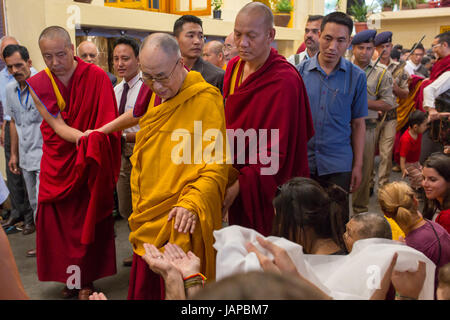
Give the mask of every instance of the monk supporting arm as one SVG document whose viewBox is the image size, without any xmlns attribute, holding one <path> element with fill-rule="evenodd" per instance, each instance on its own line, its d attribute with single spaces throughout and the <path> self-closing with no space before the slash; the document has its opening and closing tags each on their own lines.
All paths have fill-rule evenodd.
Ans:
<svg viewBox="0 0 450 320">
<path fill-rule="evenodd" d="M 139 118 L 135 118 L 133 115 L 133 110 L 128 110 L 120 116 L 114 120 L 106 124 L 97 130 L 104 133 L 108 135 L 109 134 L 127 129 L 137 125 L 139 122 Z"/>
<path fill-rule="evenodd" d="M 35 103 L 37 109 L 40 113 L 43 118 L 50 126 L 55 132 L 59 136 L 63 139 L 67 141 L 72 143 L 76 143 L 81 136 L 84 134 L 80 131 L 67 125 L 62 118 L 59 112 L 56 118 L 51 115 L 46 109 L 44 105 L 41 103 L 39 98 L 35 94 L 31 89 L 30 93 Z"/>
</svg>

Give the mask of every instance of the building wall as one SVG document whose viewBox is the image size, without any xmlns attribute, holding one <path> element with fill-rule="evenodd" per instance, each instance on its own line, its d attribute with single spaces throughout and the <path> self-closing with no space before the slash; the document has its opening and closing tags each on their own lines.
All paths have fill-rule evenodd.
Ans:
<svg viewBox="0 0 450 320">
<path fill-rule="evenodd" d="M 150 12 L 138 10 L 113 8 L 97 5 L 76 3 L 70 0 L 5 0 L 7 20 L 9 34 L 18 38 L 29 50 L 36 69 L 41 70 L 45 67 L 38 46 L 38 38 L 42 30 L 47 26 L 56 25 L 65 27 L 71 35 L 73 43 L 75 43 L 75 32 L 74 23 L 76 19 L 81 26 L 90 26 L 98 28 L 105 28 L 115 30 L 131 30 L 151 32 L 172 32 L 173 24 L 179 15 Z M 202 17 L 205 35 L 221 37 L 225 37 L 233 31 L 234 18 L 239 9 L 250 1 L 236 0 L 229 0 L 225 2 L 224 9 L 228 10 L 228 17 L 223 20 L 216 20 L 206 17 Z M 280 47 L 280 53 L 286 56 L 290 55 L 298 46 L 295 41 L 301 43 L 303 36 L 302 31 L 290 28 L 282 28 L 276 27 L 276 40 L 290 43 L 286 47 L 283 43 Z"/>
<path fill-rule="evenodd" d="M 381 13 L 381 17 L 380 28 L 376 30 L 379 32 L 388 31 L 393 32 L 393 44 L 401 44 L 406 48 L 410 48 L 424 35 L 423 45 L 427 48 L 430 48 L 433 40 L 436 35 L 440 33 L 440 27 L 450 25 L 450 8 L 438 8 L 434 9 L 403 10 L 398 12 Z"/>
</svg>

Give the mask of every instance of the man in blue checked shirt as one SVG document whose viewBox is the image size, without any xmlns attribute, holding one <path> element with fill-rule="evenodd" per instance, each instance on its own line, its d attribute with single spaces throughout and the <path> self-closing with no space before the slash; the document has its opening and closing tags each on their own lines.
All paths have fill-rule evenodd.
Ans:
<svg viewBox="0 0 450 320">
<path fill-rule="evenodd" d="M 26 187 L 22 175 L 14 175 L 9 169 L 8 165 L 10 158 L 11 145 L 10 142 L 10 117 L 5 114 L 6 104 L 6 88 L 9 83 L 15 83 L 16 81 L 12 74 L 11 75 L 6 67 L 0 71 L 0 100 L 2 107 L 3 120 L 1 140 L 4 147 L 6 164 L 6 171 L 7 185 L 10 192 L 11 208 L 11 213 L 8 219 L 2 222 L 2 227 L 5 229 L 6 233 L 15 232 L 18 230 L 13 226 L 20 221 L 25 220 L 25 216 L 32 216 L 32 210 L 29 202 Z M 9 36 L 5 36 L 0 41 L 0 57 L 3 61 L 3 50 L 9 45 L 17 45 L 18 43 L 16 39 Z M 33 229 L 28 229 L 24 234 L 28 234 Z M 34 67 L 31 71 L 35 72 Z"/>
<path fill-rule="evenodd" d="M 364 72 L 343 57 L 350 44 L 353 22 L 349 16 L 341 12 L 334 12 L 324 17 L 322 22 L 319 43 L 319 52 L 312 58 L 303 62 L 297 66 L 307 89 L 315 130 L 315 135 L 308 143 L 308 160 L 312 178 L 322 183 L 333 183 L 341 187 L 348 192 L 356 192 L 362 180 L 362 166 L 365 136 L 365 118 L 368 114 L 367 90 L 366 77 Z M 346 211 L 343 218 L 345 224 L 348 220 L 348 200 Z"/>
</svg>

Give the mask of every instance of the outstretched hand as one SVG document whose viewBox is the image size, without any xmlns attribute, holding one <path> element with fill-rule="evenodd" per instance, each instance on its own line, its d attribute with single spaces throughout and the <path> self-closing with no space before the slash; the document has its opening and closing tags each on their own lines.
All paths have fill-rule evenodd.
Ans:
<svg viewBox="0 0 450 320">
<path fill-rule="evenodd" d="M 168 243 L 165 247 L 164 255 L 182 275 L 183 279 L 189 276 L 200 272 L 200 260 L 195 254 L 190 251 L 186 254 L 178 245 L 174 244 Z"/>
<path fill-rule="evenodd" d="M 185 278 L 186 277 L 200 272 L 200 259 L 195 254 L 190 251 L 186 254 L 178 245 L 170 243 L 166 243 L 164 253 L 162 253 L 153 245 L 146 243 L 145 242 L 144 247 L 146 253 L 142 257 L 149 266 L 152 271 L 164 277 L 169 273 L 179 273 L 181 277 Z"/>
<path fill-rule="evenodd" d="M 165 277 L 171 272 L 177 271 L 177 270 L 168 258 L 162 253 L 152 244 L 144 243 L 145 254 L 141 257 L 149 266 L 152 271 L 164 277 Z"/>
</svg>

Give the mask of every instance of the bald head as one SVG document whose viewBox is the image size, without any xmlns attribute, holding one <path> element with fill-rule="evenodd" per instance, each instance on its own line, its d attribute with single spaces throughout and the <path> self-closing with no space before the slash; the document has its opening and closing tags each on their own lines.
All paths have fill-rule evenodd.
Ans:
<svg viewBox="0 0 450 320">
<path fill-rule="evenodd" d="M 181 57 L 181 55 L 177 40 L 172 36 L 168 34 L 162 33 L 155 33 L 146 37 L 142 43 L 140 51 L 146 55 L 153 53 L 156 51 L 161 50 L 169 58 L 177 59 Z"/>
<path fill-rule="evenodd" d="M 64 28 L 57 26 L 53 26 L 43 29 L 39 38 L 39 45 L 45 64 L 58 78 L 63 79 L 70 77 L 73 73 L 77 65 L 74 60 L 75 52 L 69 33 Z"/>
<path fill-rule="evenodd" d="M 39 44 L 41 44 L 41 41 L 45 39 L 53 40 L 58 39 L 62 39 L 67 47 L 71 47 L 72 46 L 72 42 L 69 34 L 64 28 L 57 26 L 52 26 L 45 28 L 41 33 L 41 34 L 39 38 Z"/>
<path fill-rule="evenodd" d="M 13 37 L 9 36 L 5 36 L 0 39 L 0 60 L 1 58 L 4 62 L 3 56 L 3 52 L 5 48 L 9 45 L 17 45 L 19 44 L 17 40 Z"/>
<path fill-rule="evenodd" d="M 182 85 L 187 74 L 187 70 L 183 66 L 183 62 L 177 40 L 171 35 L 163 33 L 156 33 L 146 37 L 142 44 L 139 57 L 143 79 L 147 86 L 164 101 L 173 97 L 178 93 Z"/>
<path fill-rule="evenodd" d="M 239 51 L 239 55 L 241 59 L 256 67 L 265 63 L 270 53 L 272 43 L 275 37 L 275 29 L 273 26 L 273 15 L 270 9 L 265 5 L 259 2 L 251 2 L 241 9 L 236 17 L 234 28 L 234 41 Z"/>
<path fill-rule="evenodd" d="M 84 61 L 88 63 L 98 64 L 98 49 L 96 45 L 93 42 L 89 41 L 84 41 L 79 44 L 79 45 L 77 49 L 77 55 Z"/>
<path fill-rule="evenodd" d="M 274 17 L 272 11 L 269 7 L 264 4 L 260 2 L 251 2 L 246 5 L 239 11 L 237 16 L 241 15 L 246 15 L 256 17 L 262 17 L 263 19 L 264 26 L 269 30 L 274 27 Z"/>
<path fill-rule="evenodd" d="M 221 68 L 225 65 L 224 52 L 223 53 L 224 46 L 222 42 L 215 40 L 214 40 L 207 43 L 206 43 L 203 49 L 203 59 L 215 65 L 220 68 Z"/>
</svg>

